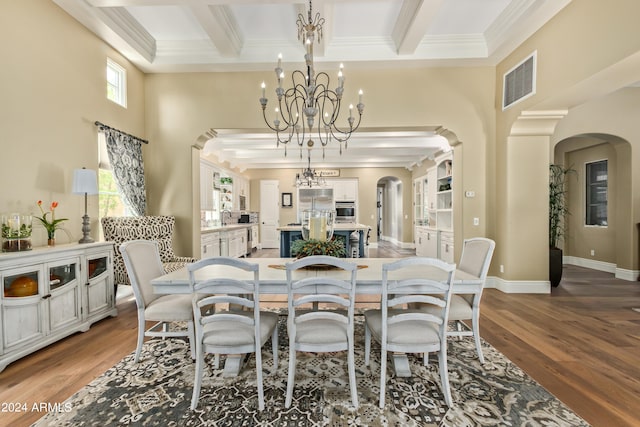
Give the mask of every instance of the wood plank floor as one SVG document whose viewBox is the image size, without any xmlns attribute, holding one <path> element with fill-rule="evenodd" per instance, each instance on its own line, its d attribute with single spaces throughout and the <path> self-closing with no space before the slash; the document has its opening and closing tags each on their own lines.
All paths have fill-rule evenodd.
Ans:
<svg viewBox="0 0 640 427">
<path fill-rule="evenodd" d="M 482 303 L 481 336 L 498 349 L 593 426 L 640 426 L 640 313 L 631 309 L 640 307 L 640 283 L 617 280 L 610 274 L 567 266 L 562 284 L 549 295 L 506 294 L 493 289 L 486 289 Z M 28 426 L 45 414 L 33 409 L 33 405 L 60 403 L 135 349 L 136 331 L 136 307 L 132 297 L 118 301 L 119 316 L 97 322 L 88 332 L 76 334 L 11 364 L 0 375 L 0 410 L 10 408 L 10 404 L 26 405 L 26 412 L 9 411 L 0 414 L 0 426 Z M 382 243 L 379 248 L 371 250 L 370 256 L 396 257 L 409 255 L 408 251 Z M 260 251 L 252 256 L 275 256 L 271 251 Z"/>
</svg>

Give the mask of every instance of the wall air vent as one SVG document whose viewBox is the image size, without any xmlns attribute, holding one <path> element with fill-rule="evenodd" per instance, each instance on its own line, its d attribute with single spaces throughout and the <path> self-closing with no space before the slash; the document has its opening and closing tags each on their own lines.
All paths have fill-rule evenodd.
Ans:
<svg viewBox="0 0 640 427">
<path fill-rule="evenodd" d="M 514 104 L 535 94 L 536 86 L 536 51 L 533 54 L 517 65 L 505 74 L 503 80 L 503 110 Z"/>
</svg>

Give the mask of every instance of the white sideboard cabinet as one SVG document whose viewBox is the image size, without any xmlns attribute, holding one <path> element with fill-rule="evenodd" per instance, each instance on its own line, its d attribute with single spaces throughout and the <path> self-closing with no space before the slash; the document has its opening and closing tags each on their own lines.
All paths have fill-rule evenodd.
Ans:
<svg viewBox="0 0 640 427">
<path fill-rule="evenodd" d="M 109 316 L 116 316 L 113 270 L 113 243 L 68 244 L 51 247 L 34 248 L 30 251 L 0 253 L 0 282 L 3 288 L 0 294 L 0 372 L 10 363 L 58 340 L 79 331 L 87 331 L 92 323 Z"/>
</svg>

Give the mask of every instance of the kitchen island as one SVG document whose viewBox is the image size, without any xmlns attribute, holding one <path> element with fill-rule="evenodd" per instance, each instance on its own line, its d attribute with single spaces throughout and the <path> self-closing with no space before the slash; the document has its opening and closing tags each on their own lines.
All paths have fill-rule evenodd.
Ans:
<svg viewBox="0 0 640 427">
<path fill-rule="evenodd" d="M 367 256 L 365 251 L 367 231 L 371 228 L 367 225 L 355 223 L 335 223 L 333 234 L 344 241 L 347 257 L 353 257 L 355 252 L 354 249 L 357 248 L 357 256 L 362 257 Z M 280 257 L 287 258 L 291 257 L 291 244 L 297 240 L 302 239 L 302 228 L 299 223 L 294 225 L 290 225 L 278 227 L 280 234 Z M 358 246 L 352 245 L 351 236 L 355 231 L 358 236 Z"/>
</svg>

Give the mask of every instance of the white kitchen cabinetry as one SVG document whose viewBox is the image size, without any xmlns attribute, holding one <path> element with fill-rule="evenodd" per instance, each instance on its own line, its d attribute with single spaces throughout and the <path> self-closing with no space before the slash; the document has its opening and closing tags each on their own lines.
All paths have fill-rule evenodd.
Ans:
<svg viewBox="0 0 640 427">
<path fill-rule="evenodd" d="M 437 181 L 436 204 L 437 223 L 440 230 L 451 231 L 453 230 L 453 193 L 452 170 L 452 161 L 450 157 L 442 160 L 437 166 Z"/>
<path fill-rule="evenodd" d="M 453 173 L 453 153 L 450 152 L 439 156 L 435 160 L 436 164 L 427 170 L 427 175 L 414 179 L 414 204 L 415 226 L 414 236 L 416 247 L 416 255 L 421 256 L 435 257 L 452 262 L 454 258 L 453 201 L 454 192 Z"/>
<path fill-rule="evenodd" d="M 213 232 L 211 233 L 206 233 L 202 234 L 201 239 L 201 259 L 216 257 L 221 256 L 220 239 L 220 232 Z"/>
<path fill-rule="evenodd" d="M 251 226 L 252 238 L 252 249 L 257 248 L 259 244 L 259 225 L 255 224 Z"/>
<path fill-rule="evenodd" d="M 0 296 L 0 371 L 12 362 L 73 333 L 88 330 L 91 323 L 108 316 L 116 316 L 113 277 L 113 243 L 102 243 L 61 245 L 54 247 L 37 248 L 27 252 L 0 253 L 0 281 L 3 287 Z"/>
<path fill-rule="evenodd" d="M 453 234 L 450 232 L 446 232 L 442 231 L 444 232 L 440 232 L 440 251 L 439 258 L 446 262 L 450 263 L 454 263 L 454 245 Z"/>
<path fill-rule="evenodd" d="M 425 227 L 416 227 L 416 255 L 419 256 L 437 258 L 438 256 L 438 230 L 432 229 Z"/>
<path fill-rule="evenodd" d="M 229 257 L 240 257 L 245 255 L 247 247 L 246 241 L 247 237 L 247 230 L 248 229 L 244 228 L 233 230 L 228 232 L 229 238 Z"/>
<path fill-rule="evenodd" d="M 327 180 L 327 184 L 333 188 L 333 195 L 335 201 L 352 201 L 357 202 L 358 198 L 358 179 L 333 179 L 331 180 Z"/>
</svg>

